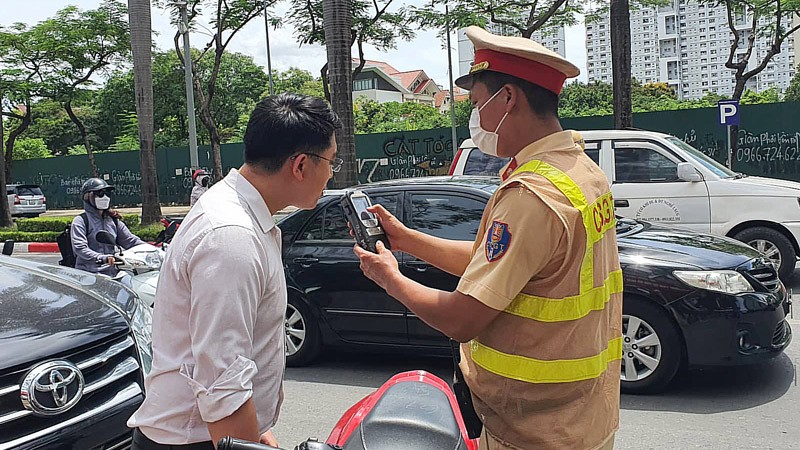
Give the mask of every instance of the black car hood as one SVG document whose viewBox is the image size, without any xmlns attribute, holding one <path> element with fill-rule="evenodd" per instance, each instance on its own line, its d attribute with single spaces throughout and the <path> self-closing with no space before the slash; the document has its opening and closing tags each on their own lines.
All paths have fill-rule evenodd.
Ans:
<svg viewBox="0 0 800 450">
<path fill-rule="evenodd" d="M 0 370 L 70 353 L 83 346 L 129 330 L 126 311 L 133 303 L 133 294 L 119 283 L 108 278 L 70 269 L 25 261 L 6 257 L 0 257 Z"/>
<path fill-rule="evenodd" d="M 759 252 L 740 242 L 730 239 L 677 228 L 667 228 L 647 223 L 639 222 L 637 227 L 633 229 L 631 234 L 624 233 L 618 234 L 618 243 L 621 262 L 645 264 L 647 260 L 657 261 L 662 265 L 666 263 L 673 263 L 676 267 L 683 266 L 708 270 L 731 269 L 760 256 Z"/>
</svg>

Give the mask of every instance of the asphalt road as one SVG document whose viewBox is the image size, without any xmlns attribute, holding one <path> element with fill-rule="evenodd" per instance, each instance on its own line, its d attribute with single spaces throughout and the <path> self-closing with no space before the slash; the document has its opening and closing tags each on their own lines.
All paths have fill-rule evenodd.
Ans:
<svg viewBox="0 0 800 450">
<path fill-rule="evenodd" d="M 617 435 L 616 449 L 800 449 L 800 391 L 798 387 L 797 366 L 800 361 L 800 342 L 794 341 L 784 354 L 769 362 L 755 366 L 697 371 L 690 371 L 681 375 L 666 393 L 650 396 L 623 395 L 621 401 L 621 428 Z M 308 437 L 317 437 L 324 440 L 340 416 L 353 404 L 377 388 L 394 374 L 409 370 L 427 370 L 447 380 L 451 377 L 451 361 L 447 358 L 425 358 L 394 354 L 358 354 L 337 352 L 328 354 L 313 366 L 287 369 L 285 380 L 285 399 L 275 434 L 283 446 L 290 448 Z M 53 263 L 59 258 L 52 255 L 23 255 L 29 259 Z M 795 337 L 800 336 L 800 317 L 790 320 Z M 789 286 L 800 295 L 800 273 Z"/>
</svg>

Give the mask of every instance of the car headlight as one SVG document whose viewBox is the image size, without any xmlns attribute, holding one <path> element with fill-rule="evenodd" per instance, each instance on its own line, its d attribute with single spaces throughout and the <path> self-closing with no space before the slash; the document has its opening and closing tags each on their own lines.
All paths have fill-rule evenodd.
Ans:
<svg viewBox="0 0 800 450">
<path fill-rule="evenodd" d="M 152 352 L 152 309 L 137 298 L 136 302 L 136 306 L 131 316 L 131 326 L 133 333 L 141 358 L 142 368 L 145 374 L 149 373 L 152 366 L 153 353 Z"/>
<path fill-rule="evenodd" d="M 729 294 L 737 294 L 755 291 L 747 280 L 740 273 L 730 270 L 719 270 L 717 271 L 674 271 L 673 274 L 680 280 L 690 286 L 702 289 Z"/>
</svg>

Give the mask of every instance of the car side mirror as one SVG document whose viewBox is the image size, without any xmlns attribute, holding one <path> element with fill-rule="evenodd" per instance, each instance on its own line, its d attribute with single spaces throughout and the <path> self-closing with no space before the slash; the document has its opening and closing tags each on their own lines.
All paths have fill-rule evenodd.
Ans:
<svg viewBox="0 0 800 450">
<path fill-rule="evenodd" d="M 690 182 L 698 182 L 703 181 L 703 177 L 701 173 L 690 163 L 686 162 L 678 163 L 677 170 L 677 176 L 679 180 Z"/>
<path fill-rule="evenodd" d="M 96 240 L 101 243 L 111 245 L 115 245 L 115 241 L 113 237 L 109 232 L 104 230 L 101 230 L 96 233 Z"/>
</svg>

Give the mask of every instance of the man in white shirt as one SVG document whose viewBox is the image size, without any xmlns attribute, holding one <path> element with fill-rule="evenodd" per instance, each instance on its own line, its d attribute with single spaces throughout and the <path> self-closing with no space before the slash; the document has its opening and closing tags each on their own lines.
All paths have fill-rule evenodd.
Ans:
<svg viewBox="0 0 800 450">
<path fill-rule="evenodd" d="M 283 396 L 282 384 L 285 365 L 284 324 L 287 296 L 281 253 L 281 234 L 271 216 L 289 205 L 312 209 L 333 173 L 341 169 L 342 160 L 336 157 L 335 131 L 341 126 L 338 117 L 322 99 L 295 94 L 283 94 L 262 99 L 250 116 L 245 135 L 244 166 L 234 170 L 202 196 L 180 225 L 162 267 L 155 303 L 153 326 L 153 367 L 145 379 L 146 399 L 127 424 L 134 429 L 133 450 L 178 449 L 213 449 L 220 438 L 229 436 L 278 446 L 270 429 L 275 425 Z"/>
</svg>

